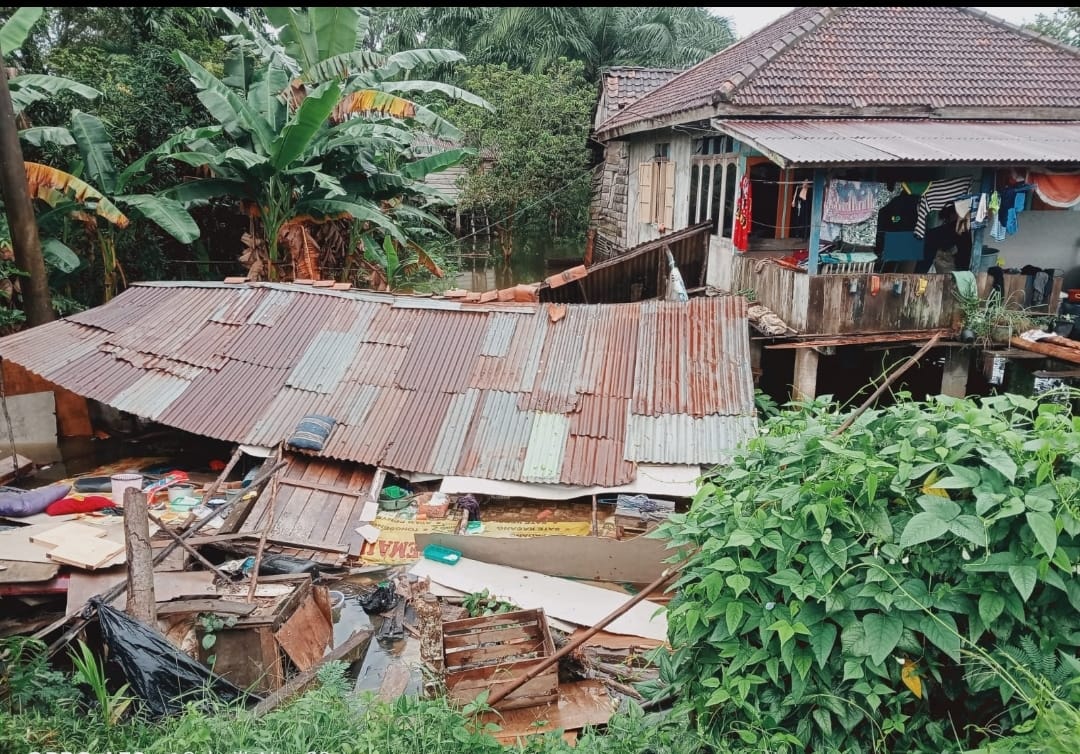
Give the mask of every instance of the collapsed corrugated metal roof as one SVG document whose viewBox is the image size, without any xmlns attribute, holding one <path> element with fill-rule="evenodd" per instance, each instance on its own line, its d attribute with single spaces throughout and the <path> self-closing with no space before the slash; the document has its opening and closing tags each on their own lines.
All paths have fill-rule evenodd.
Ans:
<svg viewBox="0 0 1080 754">
<path fill-rule="evenodd" d="M 338 421 L 321 455 L 401 471 L 553 484 L 613 486 L 633 481 L 638 463 L 711 465 L 723 461 L 735 445 L 756 432 L 745 301 L 739 297 L 696 298 L 686 303 L 655 301 L 614 305 L 470 304 L 444 300 L 314 288 L 302 285 L 167 282 L 138 284 L 101 307 L 0 339 L 0 356 L 83 396 L 179 429 L 232 442 L 269 445 L 285 440 L 307 413 L 329 414 Z"/>
</svg>

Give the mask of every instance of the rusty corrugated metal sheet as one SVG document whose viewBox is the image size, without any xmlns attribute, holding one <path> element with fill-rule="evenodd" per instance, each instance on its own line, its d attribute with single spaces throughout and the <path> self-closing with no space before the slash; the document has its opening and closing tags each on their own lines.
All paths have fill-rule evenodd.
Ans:
<svg viewBox="0 0 1080 754">
<path fill-rule="evenodd" d="M 227 285 L 173 283 L 137 285 L 99 309 L 0 339 L 0 355 L 64 387 L 127 412 L 190 432 L 230 441 L 272 446 L 287 439 L 305 414 L 321 413 L 337 420 L 322 456 L 404 471 L 586 486 L 623 484 L 634 479 L 636 462 L 708 463 L 753 429 L 753 404 L 743 300 L 729 297 L 695 299 L 688 303 L 652 302 L 594 306 L 481 305 L 274 284 Z"/>
<path fill-rule="evenodd" d="M 1029 121 L 885 120 L 815 120 L 725 121 L 717 124 L 721 130 L 786 165 L 808 166 L 890 164 L 926 164 L 945 163 L 997 165 L 1080 162 L 1080 121 Z"/>
</svg>

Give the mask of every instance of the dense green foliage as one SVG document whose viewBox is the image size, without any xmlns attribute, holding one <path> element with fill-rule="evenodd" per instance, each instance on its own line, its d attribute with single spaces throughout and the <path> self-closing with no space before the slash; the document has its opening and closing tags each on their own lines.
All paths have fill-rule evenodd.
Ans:
<svg viewBox="0 0 1080 754">
<path fill-rule="evenodd" d="M 0 647 L 0 698 L 8 701 L 0 710 L 0 754 L 25 754 L 27 750 L 136 751 L 152 754 L 171 752 L 271 751 L 290 752 L 313 751 L 376 754 L 501 754 L 505 749 L 490 736 L 498 728 L 477 723 L 478 704 L 455 710 L 444 699 L 422 700 L 404 697 L 391 704 L 350 693 L 343 663 L 332 663 L 320 670 L 320 687 L 259 719 L 240 707 L 193 701 L 180 716 L 156 721 L 140 718 L 135 705 L 123 708 L 115 703 L 122 693 L 105 694 L 97 681 L 80 670 L 72 678 L 45 668 L 42 648 L 19 640 L 6 640 Z M 648 751 L 670 754 L 704 754 L 700 738 L 688 731 L 685 718 L 645 714 L 632 706 L 612 719 L 606 734 L 587 732 L 573 749 L 556 733 L 531 739 L 525 750 L 539 754 L 635 754 Z M 80 660 L 80 667 L 95 665 L 93 656 Z M 18 656 L 4 650 L 4 646 L 18 650 Z"/>
<path fill-rule="evenodd" d="M 375 9 L 368 42 L 376 49 L 400 50 L 420 46 L 444 46 L 461 51 L 475 64 L 501 64 L 543 73 L 561 57 L 581 62 L 588 80 L 596 83 L 603 68 L 615 65 L 635 65 L 659 67 L 687 67 L 730 45 L 735 40 L 727 20 L 713 15 L 703 7 L 539 7 L 384 7 Z"/>
<path fill-rule="evenodd" d="M 699 729 L 720 737 L 795 751 L 938 751 L 977 744 L 990 732 L 1023 731 L 1043 699 L 1077 702 L 1080 635 L 1080 583 L 1074 571 L 1080 552 L 1080 423 L 1064 406 L 1006 394 L 979 401 L 938 398 L 925 404 L 903 398 L 890 408 L 865 412 L 843 435 L 832 436 L 843 417 L 825 403 L 781 411 L 728 467 L 715 470 L 704 482 L 690 511 L 661 528 L 674 546 L 694 549 L 668 614 L 672 655 L 661 657 L 661 680 L 694 711 Z"/>
<path fill-rule="evenodd" d="M 1058 7 L 1050 14 L 1041 13 L 1037 15 L 1034 22 L 1028 25 L 1032 30 L 1074 46 L 1080 45 L 1080 7 Z"/>
<path fill-rule="evenodd" d="M 587 140 L 595 92 L 583 79 L 581 64 L 563 60 L 545 73 L 528 73 L 502 65 L 471 66 L 465 69 L 465 87 L 497 105 L 494 112 L 456 105 L 448 114 L 466 134 L 466 144 L 474 149 L 469 176 L 463 181 L 461 203 L 464 208 L 484 209 L 495 224 L 505 250 L 515 232 L 570 237 L 583 235 L 588 222 L 587 208 L 590 189 Z"/>
</svg>

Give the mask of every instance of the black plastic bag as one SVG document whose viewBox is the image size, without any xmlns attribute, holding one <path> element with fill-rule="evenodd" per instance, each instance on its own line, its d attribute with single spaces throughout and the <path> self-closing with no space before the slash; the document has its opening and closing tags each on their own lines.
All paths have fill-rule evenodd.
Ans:
<svg viewBox="0 0 1080 754">
<path fill-rule="evenodd" d="M 391 586 L 379 586 L 374 591 L 359 598 L 358 602 L 367 614 L 381 614 L 392 610 L 397 604 L 399 597 Z"/>
<path fill-rule="evenodd" d="M 103 639 L 108 647 L 110 655 L 121 667 L 132 689 L 145 705 L 148 712 L 156 718 L 179 713 L 186 702 L 203 698 L 209 693 L 227 702 L 243 698 L 250 705 L 262 700 L 259 696 L 246 692 L 179 650 L 158 632 L 95 598 L 90 602 L 97 611 Z"/>
</svg>

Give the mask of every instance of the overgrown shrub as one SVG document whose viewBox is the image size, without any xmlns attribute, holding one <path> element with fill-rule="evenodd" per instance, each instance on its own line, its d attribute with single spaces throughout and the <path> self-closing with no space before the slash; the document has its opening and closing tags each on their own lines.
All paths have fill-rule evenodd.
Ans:
<svg viewBox="0 0 1080 754">
<path fill-rule="evenodd" d="M 990 734 L 1009 733 L 1034 717 L 1038 692 L 1030 678 L 1049 678 L 1055 695 L 1076 702 L 1080 634 L 1080 586 L 1075 571 L 1080 549 L 1080 420 L 1062 406 L 1006 394 L 978 401 L 940 397 L 923 404 L 903 395 L 893 407 L 865 412 L 845 433 L 832 436 L 845 416 L 821 402 L 782 411 L 764 423 L 762 432 L 730 464 L 707 475 L 688 514 L 674 517 L 658 532 L 676 546 L 694 550 L 668 614 L 671 655 L 661 655 L 661 682 L 692 707 L 697 727 L 721 739 L 759 745 L 776 734 L 795 734 L 788 751 L 842 752 L 947 750 L 978 745 Z M 781 752 L 785 744 L 774 739 L 768 750 Z"/>
</svg>

